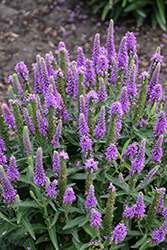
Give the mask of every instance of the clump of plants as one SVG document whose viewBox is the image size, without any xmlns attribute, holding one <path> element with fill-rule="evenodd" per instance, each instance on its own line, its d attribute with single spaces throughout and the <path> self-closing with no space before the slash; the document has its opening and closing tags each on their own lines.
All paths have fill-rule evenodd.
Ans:
<svg viewBox="0 0 167 250">
<path fill-rule="evenodd" d="M 86 59 L 80 46 L 77 50 L 77 60 L 71 62 L 69 54 L 63 42 L 59 43 L 57 60 L 51 52 L 42 57 L 37 55 L 34 70 L 34 90 L 30 88 L 28 70 L 23 61 L 15 66 L 16 73 L 9 77 L 9 84 L 10 96 L 7 104 L 2 102 L 0 109 L 0 190 L 1 194 L 0 205 L 0 244 L 3 249 L 24 249 L 28 250 L 59 249 L 90 249 L 165 249 L 167 242 L 165 238 L 167 231 L 167 202 L 165 193 L 167 186 L 166 178 L 167 172 L 166 97 L 158 81 L 162 60 L 159 46 L 151 59 L 150 69 L 138 74 L 138 60 L 135 37 L 132 32 L 127 32 L 121 41 L 118 52 L 115 51 L 113 22 L 111 19 L 107 35 L 106 47 L 101 47 L 99 34 L 95 35 L 93 46 L 92 60 Z M 140 88 L 136 88 L 136 83 L 140 83 Z"/>
</svg>

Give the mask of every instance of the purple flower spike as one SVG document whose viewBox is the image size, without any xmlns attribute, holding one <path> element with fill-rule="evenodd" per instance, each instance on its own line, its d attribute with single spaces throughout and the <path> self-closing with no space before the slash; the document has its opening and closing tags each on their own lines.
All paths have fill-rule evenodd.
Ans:
<svg viewBox="0 0 167 250">
<path fill-rule="evenodd" d="M 111 233 L 113 234 L 110 239 L 111 242 L 113 242 L 114 240 L 115 244 L 121 243 L 123 241 L 127 234 L 127 229 L 124 223 L 119 223 L 115 228 L 113 232 Z"/>
<path fill-rule="evenodd" d="M 107 52 L 107 56 L 109 63 L 110 67 L 109 65 L 110 68 L 113 64 L 113 60 L 112 62 L 111 57 L 115 58 L 116 56 L 114 41 L 114 23 L 112 19 L 109 24 L 109 26 L 107 36 L 106 44 Z"/>
<path fill-rule="evenodd" d="M 129 54 L 130 55 L 134 54 L 137 50 L 136 49 L 136 38 L 133 33 L 134 32 L 128 32 L 124 35 L 127 37 L 127 50 Z"/>
<path fill-rule="evenodd" d="M 155 69 L 149 84 L 148 83 L 147 93 L 147 97 L 150 99 L 151 96 L 153 91 L 154 85 L 155 87 L 158 83 L 160 70 L 160 63 L 158 63 Z"/>
<path fill-rule="evenodd" d="M 88 194 L 86 198 L 85 209 L 88 210 L 96 206 L 97 202 L 96 198 L 94 194 L 95 193 L 94 188 L 95 187 L 91 184 L 89 188 L 89 190 Z"/>
<path fill-rule="evenodd" d="M 65 121 L 63 122 L 65 122 L 70 119 L 68 112 L 66 108 L 63 100 L 60 94 L 58 94 L 60 103 L 59 109 L 60 113 L 60 116 L 63 118 L 61 119 Z"/>
<path fill-rule="evenodd" d="M 78 47 L 77 50 L 77 67 L 83 67 L 81 66 L 85 67 L 86 65 L 86 63 L 84 53 L 82 47 Z"/>
<path fill-rule="evenodd" d="M 38 120 L 38 126 L 41 134 L 45 136 L 46 134 L 47 136 L 48 128 L 48 122 L 46 118 L 42 116 L 40 111 L 38 109 L 36 112 L 37 122 Z"/>
<path fill-rule="evenodd" d="M 45 100 L 46 108 L 54 107 L 54 109 L 56 109 L 58 105 L 56 98 L 53 94 L 53 88 L 51 84 L 49 87 L 49 91 L 45 93 Z"/>
<path fill-rule="evenodd" d="M 7 170 L 7 174 L 10 181 L 12 181 L 17 182 L 19 178 L 19 173 L 16 163 L 16 158 L 12 155 L 10 158 L 9 166 Z"/>
<path fill-rule="evenodd" d="M 148 73 L 149 71 L 149 75 L 150 74 L 153 67 L 157 67 L 156 66 L 159 62 L 161 64 L 163 61 L 163 56 L 160 55 L 160 47 L 158 47 L 155 52 L 153 56 L 150 60 L 151 62 L 150 67 Z"/>
<path fill-rule="evenodd" d="M 90 226 L 92 227 L 96 227 L 98 229 L 100 225 L 102 220 L 101 219 L 101 215 L 96 209 L 92 208 L 91 211 L 91 215 L 90 222 L 91 222 Z"/>
<path fill-rule="evenodd" d="M 0 165 L 1 165 L 6 168 L 7 164 L 5 163 L 7 163 L 7 159 L 3 152 L 2 151 L 1 147 L 0 150 Z"/>
<path fill-rule="evenodd" d="M 164 197 L 166 191 L 167 190 L 163 187 L 159 189 L 161 192 L 161 196 L 159 204 L 157 209 L 157 213 L 161 213 L 163 209 Z"/>
<path fill-rule="evenodd" d="M 134 205 L 131 207 L 126 206 L 125 212 L 124 210 L 122 217 L 123 215 L 123 218 L 131 218 L 132 219 L 134 217 L 135 213 L 135 205 Z"/>
<path fill-rule="evenodd" d="M 86 121 L 87 119 L 88 113 L 88 109 L 86 104 L 86 100 L 84 96 L 82 95 L 81 94 L 79 98 L 80 104 L 80 113 L 83 113 L 85 117 Z"/>
<path fill-rule="evenodd" d="M 66 61 L 69 62 L 70 61 L 69 58 L 69 54 L 68 50 L 67 50 L 65 45 L 63 41 L 60 41 L 58 47 L 58 51 L 59 61 L 60 63 L 60 50 L 64 50 L 65 52 L 66 57 Z"/>
<path fill-rule="evenodd" d="M 85 73 L 85 82 L 84 82 L 86 87 L 88 87 L 92 85 L 93 86 L 95 86 L 96 85 L 95 74 L 92 62 L 92 61 L 88 59 L 86 60 Z"/>
<path fill-rule="evenodd" d="M 118 155 L 118 151 L 114 143 L 111 143 L 107 149 L 106 150 L 106 159 L 110 162 L 114 160 L 116 160 L 116 159 Z"/>
<path fill-rule="evenodd" d="M 3 103 L 1 106 L 3 112 L 4 118 L 4 119 L 6 123 L 9 127 L 9 129 L 12 128 L 16 130 L 15 119 L 12 113 L 9 109 L 7 105 L 8 104 Z"/>
<path fill-rule="evenodd" d="M 42 154 L 42 149 L 40 146 L 37 151 L 35 166 L 35 175 L 34 180 L 35 184 L 39 187 L 41 186 L 45 186 L 46 184 L 46 177 L 45 172 L 43 167 Z"/>
<path fill-rule="evenodd" d="M 106 88 L 105 82 L 103 78 L 100 78 L 99 82 L 99 86 L 98 95 L 99 103 L 101 101 L 105 101 L 106 97 L 107 97 Z"/>
<path fill-rule="evenodd" d="M 129 160 L 137 153 L 138 147 L 136 143 L 131 143 L 133 144 L 130 144 L 126 150 L 124 152 L 122 158 L 123 162 L 125 162 L 125 157 L 127 156 Z"/>
<path fill-rule="evenodd" d="M 93 90 L 92 90 L 90 91 L 89 91 L 86 97 L 86 99 L 88 102 L 88 104 L 91 100 L 94 104 L 95 103 L 98 101 L 98 97 L 97 93 Z"/>
<path fill-rule="evenodd" d="M 166 115 L 164 111 L 160 111 L 160 113 L 158 117 L 158 119 L 156 125 L 154 129 L 154 132 L 153 137 L 155 138 L 160 136 L 161 135 L 165 135 L 166 133 L 166 125 L 167 127 Z"/>
<path fill-rule="evenodd" d="M 160 135 L 158 139 L 155 144 L 155 146 L 152 152 L 151 158 L 155 163 L 159 163 L 161 162 L 160 158 L 161 160 L 162 153 L 162 149 L 163 135 Z"/>
<path fill-rule="evenodd" d="M 100 110 L 99 119 L 98 117 L 97 123 L 94 134 L 94 135 L 98 140 L 98 138 L 101 139 L 103 138 L 106 130 L 105 114 L 105 108 L 103 105 Z"/>
<path fill-rule="evenodd" d="M 89 137 L 88 135 L 84 135 L 80 138 L 80 142 L 81 148 L 82 148 L 81 153 L 86 152 L 89 150 L 93 151 L 92 150 L 92 141 Z"/>
<path fill-rule="evenodd" d="M 53 153 L 53 171 L 58 172 L 60 171 L 60 156 L 58 152 L 54 150 Z"/>
<path fill-rule="evenodd" d="M 57 180 L 53 180 L 53 181 L 49 186 L 47 189 L 47 194 L 51 199 L 55 197 L 57 193 L 56 191 L 58 183 L 58 181 Z"/>
<path fill-rule="evenodd" d="M 32 121 L 29 115 L 29 113 L 27 109 L 28 108 L 24 108 L 24 112 L 23 110 L 24 114 L 25 124 L 27 125 L 29 134 L 31 134 L 29 133 L 35 134 L 34 126 Z"/>
<path fill-rule="evenodd" d="M 152 242 L 158 244 L 161 242 L 163 242 L 165 240 L 165 236 L 167 232 L 167 221 L 165 221 L 160 228 L 155 230 L 152 235 Z"/>
<path fill-rule="evenodd" d="M 69 158 L 68 153 L 67 153 L 63 150 L 62 150 L 59 155 L 61 156 L 59 157 L 63 157 L 64 160 L 68 160 Z"/>
<path fill-rule="evenodd" d="M 99 76 L 103 77 L 107 77 L 108 75 L 108 60 L 106 55 L 104 54 L 100 54 L 97 61 L 97 72 L 99 75 Z"/>
<path fill-rule="evenodd" d="M 60 148 L 60 145 L 59 138 L 61 138 L 62 128 L 62 121 L 60 120 L 56 128 L 55 135 L 54 133 L 53 140 L 50 142 L 52 142 L 55 148 Z"/>
<path fill-rule="evenodd" d="M 87 135 L 89 132 L 89 128 L 87 122 L 83 113 L 80 113 L 79 118 L 79 134 L 80 136 L 85 135 Z"/>
<path fill-rule="evenodd" d="M 120 96 L 120 101 L 122 108 L 122 109 L 125 114 L 128 113 L 130 104 L 129 101 L 127 92 L 127 88 L 125 87 L 123 87 L 122 89 L 121 98 Z"/>
<path fill-rule="evenodd" d="M 4 169 L 2 165 L 0 165 L 0 181 L 2 188 L 3 192 L 2 190 L 2 194 L 5 199 L 7 203 L 12 201 L 13 202 L 15 201 L 16 193 L 16 192 L 10 182 L 6 174 L 5 173 Z"/>
<path fill-rule="evenodd" d="M 133 64 L 130 69 L 129 76 L 127 82 L 127 93 L 128 97 L 130 100 L 134 98 L 137 94 L 136 82 L 137 70 L 136 66 L 137 65 Z"/>
<path fill-rule="evenodd" d="M 124 69 L 124 72 L 126 72 L 128 67 L 128 61 L 127 46 L 127 38 L 124 36 L 121 41 L 119 48 L 118 55 L 118 69 L 119 71 L 123 69 Z"/>
<path fill-rule="evenodd" d="M 83 168 L 88 169 L 90 169 L 94 171 L 97 171 L 98 169 L 97 165 L 98 163 L 98 162 L 93 160 L 93 158 L 91 158 L 87 159 L 87 161 L 85 163 L 85 167 Z"/>
<path fill-rule="evenodd" d="M 138 153 L 135 158 L 132 162 L 130 174 L 134 174 L 137 171 L 139 175 L 144 167 L 145 157 L 145 144 L 146 144 L 145 140 L 142 140 L 140 146 Z"/>
<path fill-rule="evenodd" d="M 157 84 L 153 87 L 152 92 L 150 98 L 150 99 L 153 105 L 154 102 L 159 100 L 162 94 L 162 85 L 161 84 Z"/>
<path fill-rule="evenodd" d="M 98 34 L 96 34 L 94 40 L 93 51 L 93 55 L 92 56 L 94 68 L 96 68 L 97 63 L 99 55 L 100 49 L 100 35 Z"/>
<path fill-rule="evenodd" d="M 29 73 L 27 67 L 24 63 L 25 62 L 21 61 L 15 66 L 15 69 L 17 73 L 17 75 L 20 81 L 25 84 L 29 82 Z"/>
<path fill-rule="evenodd" d="M 26 156 L 29 157 L 33 154 L 33 150 L 32 149 L 30 140 L 28 132 L 28 127 L 26 126 L 24 126 L 23 131 L 23 142 L 25 150 Z"/>
<path fill-rule="evenodd" d="M 117 101 L 115 102 L 111 105 L 111 110 L 109 112 L 113 117 L 113 115 L 116 116 L 117 118 L 121 118 L 123 114 L 122 107 L 120 102 Z"/>
<path fill-rule="evenodd" d="M 68 187 L 66 190 L 63 198 L 63 202 L 67 204 L 69 204 L 70 202 L 70 204 L 76 200 L 76 197 L 74 191 L 72 187 Z"/>
<path fill-rule="evenodd" d="M 163 209 L 162 215 L 166 221 L 167 219 L 167 206 Z"/>
<path fill-rule="evenodd" d="M 134 216 L 138 217 L 139 218 L 143 218 L 145 210 L 145 206 L 143 198 L 143 194 L 144 193 L 140 192 L 137 199 L 136 205 L 134 209 Z"/>
<path fill-rule="evenodd" d="M 149 182 L 150 182 L 153 176 L 157 171 L 159 167 L 160 166 L 155 166 L 154 168 L 150 170 L 146 176 L 147 177 L 143 177 L 145 180 L 147 185 Z"/>
</svg>

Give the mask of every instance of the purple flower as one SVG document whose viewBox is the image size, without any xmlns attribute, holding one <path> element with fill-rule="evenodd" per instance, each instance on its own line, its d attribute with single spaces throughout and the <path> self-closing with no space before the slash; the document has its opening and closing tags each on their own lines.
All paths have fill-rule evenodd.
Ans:
<svg viewBox="0 0 167 250">
<path fill-rule="evenodd" d="M 142 79 L 140 80 L 145 81 L 145 79 L 150 77 L 149 73 L 146 71 L 145 71 L 141 73 L 139 77 L 139 79 Z"/>
<path fill-rule="evenodd" d="M 86 63 L 85 58 L 82 47 L 78 47 L 77 50 L 77 67 L 81 67 L 84 66 L 85 68 Z"/>
<path fill-rule="evenodd" d="M 35 175 L 34 180 L 35 184 L 39 187 L 41 186 L 45 186 L 46 184 L 46 177 L 45 172 L 43 167 L 42 154 L 42 149 L 40 146 L 37 151 L 36 159 L 35 164 Z"/>
<path fill-rule="evenodd" d="M 160 55 L 160 47 L 157 47 L 157 48 L 153 56 L 150 60 L 151 62 L 150 67 L 148 72 L 151 73 L 152 69 L 155 68 L 158 63 L 160 63 L 161 64 L 163 60 L 163 56 Z"/>
<path fill-rule="evenodd" d="M 2 194 L 3 196 L 7 202 L 12 202 L 10 201 L 14 202 L 16 196 L 16 192 L 10 182 L 6 174 L 5 173 L 3 166 L 0 165 L 0 181 L 2 188 L 3 192 L 2 190 Z"/>
<path fill-rule="evenodd" d="M 10 128 L 12 128 L 16 130 L 15 120 L 14 116 L 10 110 L 9 109 L 7 105 L 8 104 L 3 103 L 1 106 L 3 113 L 4 119 L 6 123 L 9 127 Z"/>
<path fill-rule="evenodd" d="M 128 113 L 130 104 L 129 101 L 127 92 L 127 88 L 125 87 L 123 87 L 122 89 L 121 98 L 120 96 L 120 101 L 122 108 L 122 109 L 125 114 Z"/>
<path fill-rule="evenodd" d="M 153 91 L 154 85 L 155 87 L 158 83 L 159 76 L 160 70 L 160 64 L 159 62 L 155 69 L 149 84 L 147 90 L 147 97 L 150 98 L 151 98 Z"/>
<path fill-rule="evenodd" d="M 110 85 L 113 85 L 113 83 L 116 83 L 117 79 L 117 70 L 118 72 L 117 62 L 115 58 L 113 57 L 111 58 L 112 64 L 112 72 L 110 72 L 111 74 L 110 81 Z M 110 68 L 110 65 L 109 66 Z"/>
<path fill-rule="evenodd" d="M 119 182 L 122 183 L 120 184 L 125 183 L 125 181 L 122 173 L 121 172 L 118 176 Z"/>
<path fill-rule="evenodd" d="M 93 227 L 99 228 L 100 225 L 102 220 L 101 219 L 101 215 L 96 209 L 92 208 L 91 211 L 91 215 L 90 222 L 91 222 L 90 226 Z"/>
<path fill-rule="evenodd" d="M 86 121 L 87 120 L 88 110 L 86 103 L 86 100 L 84 96 L 82 95 L 81 94 L 79 98 L 80 104 L 80 113 L 83 113 L 85 117 Z"/>
<path fill-rule="evenodd" d="M 53 166 L 53 171 L 58 172 L 60 171 L 60 156 L 58 152 L 54 150 L 53 153 L 53 164 L 52 168 Z"/>
<path fill-rule="evenodd" d="M 139 122 L 139 126 L 142 127 L 144 126 L 142 125 L 148 125 L 148 122 L 146 120 L 142 120 Z"/>
<path fill-rule="evenodd" d="M 138 56 L 136 52 L 133 56 L 134 63 L 136 67 L 136 72 L 138 72 Z"/>
<path fill-rule="evenodd" d="M 88 102 L 88 104 L 91 100 L 94 104 L 95 103 L 98 101 L 98 97 L 97 93 L 93 90 L 92 90 L 88 92 L 86 98 L 86 99 Z"/>
<path fill-rule="evenodd" d="M 7 159 L 3 152 L 2 151 L 1 147 L 0 150 L 0 165 L 1 165 L 6 168 L 7 164 L 5 163 L 7 163 Z"/>
<path fill-rule="evenodd" d="M 95 74 L 92 62 L 92 61 L 88 59 L 86 60 L 85 73 L 85 77 L 84 81 L 85 81 L 84 83 L 86 87 L 93 86 L 91 85 L 95 86 L 96 84 Z"/>
<path fill-rule="evenodd" d="M 137 50 L 136 49 L 136 38 L 133 33 L 134 32 L 130 32 L 128 31 L 125 35 L 127 39 L 127 50 L 129 54 L 130 55 L 134 54 Z"/>
<path fill-rule="evenodd" d="M 139 150 L 135 158 L 132 162 L 130 173 L 130 174 L 134 174 L 137 171 L 139 175 L 144 167 L 145 157 L 145 144 L 146 144 L 145 140 L 142 140 L 140 146 Z"/>
<path fill-rule="evenodd" d="M 101 54 L 101 52 L 98 58 L 96 68 L 97 68 L 97 72 L 100 76 L 105 77 L 109 76 L 108 75 L 108 60 L 106 55 L 105 54 Z"/>
<path fill-rule="evenodd" d="M 118 151 L 114 143 L 110 143 L 109 147 L 106 149 L 106 159 L 110 162 L 116 159 L 118 155 Z"/>
<path fill-rule="evenodd" d="M 131 218 L 132 219 L 134 217 L 135 213 L 135 205 L 134 205 L 131 207 L 126 206 L 125 212 L 124 210 L 122 217 L 123 215 L 123 218 Z"/>
<path fill-rule="evenodd" d="M 94 136 L 98 139 L 98 138 L 101 139 L 103 138 L 106 130 L 105 114 L 105 106 L 102 106 L 100 110 L 99 118 L 98 118 L 96 127 L 95 128 Z"/>
<path fill-rule="evenodd" d="M 67 62 L 71 61 L 69 59 L 69 54 L 68 50 L 67 50 L 65 45 L 63 41 L 60 41 L 58 46 L 58 50 L 59 64 L 60 62 L 60 50 L 66 51 L 65 52 L 66 58 L 66 62 Z"/>
<path fill-rule="evenodd" d="M 59 155 L 61 157 L 65 160 L 68 160 L 69 158 L 68 153 L 67 153 L 63 150 L 62 150 Z"/>
<path fill-rule="evenodd" d="M 127 156 L 129 160 L 135 155 L 138 149 L 138 147 L 136 143 L 131 143 L 133 144 L 130 144 L 126 150 L 124 152 L 122 158 L 123 162 L 125 162 L 125 157 Z"/>
<path fill-rule="evenodd" d="M 162 212 L 164 200 L 164 196 L 166 191 L 167 190 L 163 187 L 158 190 L 161 192 L 161 196 L 159 204 L 157 209 L 157 213 L 158 213 Z"/>
<path fill-rule="evenodd" d="M 167 206 L 163 209 L 162 215 L 166 221 L 167 219 Z"/>
<path fill-rule="evenodd" d="M 23 114 L 24 113 L 25 124 L 27 125 L 29 134 L 31 134 L 29 133 L 35 134 L 35 132 L 34 128 L 33 123 L 29 115 L 29 113 L 27 109 L 28 108 L 24 108 Z"/>
<path fill-rule="evenodd" d="M 62 120 L 64 120 L 64 122 L 65 122 L 70 119 L 68 112 L 66 108 L 63 100 L 60 94 L 58 94 L 60 103 L 60 106 L 58 107 L 60 112 L 60 117 L 61 115 Z"/>
<path fill-rule="evenodd" d="M 120 135 L 120 132 L 122 128 L 122 125 L 121 120 L 118 120 L 116 123 L 116 140 L 117 142 L 117 137 L 121 136 Z"/>
<path fill-rule="evenodd" d="M 88 210 L 96 206 L 97 202 L 95 195 L 94 185 L 93 187 L 92 183 L 89 188 L 89 190 L 88 194 L 86 198 L 85 207 L 86 210 Z"/>
<path fill-rule="evenodd" d="M 110 65 L 113 65 L 113 63 L 111 59 L 111 57 L 115 58 L 116 56 L 114 41 L 114 26 L 113 28 L 114 24 L 112 20 L 111 20 L 109 24 L 109 26 L 107 34 L 106 46 L 107 50 L 107 57 Z"/>
<path fill-rule="evenodd" d="M 15 94 L 18 98 L 25 96 L 24 92 L 18 79 L 18 76 L 15 74 L 13 74 L 13 79 L 11 80 L 13 80 L 12 84 L 13 82 L 13 87 Z"/>
<path fill-rule="evenodd" d="M 89 128 L 87 122 L 83 113 L 80 113 L 79 116 L 79 134 L 80 136 L 84 135 L 88 135 L 89 131 Z"/>
<path fill-rule="evenodd" d="M 81 151 L 82 153 L 86 151 L 87 153 L 88 150 L 92 150 L 92 141 L 89 137 L 88 135 L 83 135 L 80 139 L 80 143 L 82 150 Z"/>
<path fill-rule="evenodd" d="M 54 57 L 51 51 L 49 54 L 48 52 L 45 56 L 45 63 L 48 75 L 48 77 L 53 76 L 54 76 L 54 70 L 52 65 L 53 61 L 56 66 L 57 64 L 56 59 Z"/>
<path fill-rule="evenodd" d="M 24 63 L 25 62 L 21 61 L 15 66 L 15 69 L 17 73 L 17 75 L 19 79 L 22 83 L 27 83 L 29 80 L 29 73 L 27 67 Z"/>
<path fill-rule="evenodd" d="M 96 68 L 97 63 L 99 55 L 100 49 L 100 36 L 98 33 L 95 35 L 93 47 L 93 52 L 92 56 L 93 62 L 94 67 Z"/>
<path fill-rule="evenodd" d="M 76 197 L 74 191 L 72 187 L 68 187 L 65 192 L 63 199 L 63 202 L 67 204 L 74 202 L 76 199 Z"/>
<path fill-rule="evenodd" d="M 165 240 L 165 236 L 167 231 L 167 221 L 165 221 L 160 228 L 155 230 L 152 235 L 152 242 L 158 244 L 161 242 L 163 242 Z"/>
<path fill-rule="evenodd" d="M 117 101 L 115 102 L 111 105 L 111 110 L 108 112 L 113 116 L 115 117 L 113 118 L 118 117 L 116 118 L 121 118 L 123 113 L 121 103 Z"/>
<path fill-rule="evenodd" d="M 62 128 L 62 121 L 60 120 L 56 128 L 55 135 L 54 133 L 53 140 L 50 141 L 53 143 L 53 144 L 55 148 L 58 147 L 56 148 L 60 148 L 59 138 L 61 138 Z"/>
<path fill-rule="evenodd" d="M 156 125 L 154 129 L 154 133 L 153 135 L 154 139 L 155 137 L 159 137 L 161 135 L 165 135 L 166 133 L 166 128 L 167 124 L 166 119 L 166 115 L 164 111 L 160 111 L 160 113 L 158 117 L 158 119 Z"/>
<path fill-rule="evenodd" d="M 162 85 L 160 84 L 156 84 L 153 88 L 151 94 L 150 99 L 153 105 L 154 102 L 159 100 L 162 94 Z"/>
<path fill-rule="evenodd" d="M 127 94 L 129 99 L 131 100 L 137 95 L 136 80 L 137 73 L 137 69 L 135 64 L 133 64 L 130 69 L 129 74 L 129 76 L 127 82 Z"/>
<path fill-rule="evenodd" d="M 159 167 L 160 166 L 155 166 L 154 168 L 150 170 L 146 176 L 147 177 L 143 177 L 145 180 L 147 185 L 149 183 L 153 176 L 157 171 Z"/>
<path fill-rule="evenodd" d="M 145 210 L 145 205 L 143 199 L 143 194 L 144 193 L 140 192 L 137 199 L 136 205 L 134 209 L 134 216 L 137 216 L 139 218 L 143 218 Z"/>
<path fill-rule="evenodd" d="M 127 234 L 127 229 L 124 223 L 119 223 L 115 228 L 112 233 L 112 235 L 110 239 L 111 242 L 113 242 L 114 240 L 115 244 L 117 244 L 123 241 Z"/>
<path fill-rule="evenodd" d="M 99 84 L 98 97 L 99 103 L 101 101 L 105 101 L 106 97 L 107 97 L 106 88 L 105 82 L 103 78 L 100 78 L 99 80 Z"/>
<path fill-rule="evenodd" d="M 121 41 L 119 48 L 118 55 L 118 70 L 126 69 L 125 70 L 126 72 L 128 65 L 128 61 L 127 46 L 127 38 L 124 36 Z"/>
<path fill-rule="evenodd" d="M 58 106 L 57 100 L 53 93 L 53 88 L 51 84 L 49 87 L 49 91 L 45 93 L 45 102 L 46 108 L 54 107 L 55 110 Z"/>
<path fill-rule="evenodd" d="M 25 150 L 26 156 L 29 157 L 33 154 L 33 152 L 29 136 L 28 131 L 28 127 L 26 126 L 24 126 L 23 131 L 23 142 Z"/>
<path fill-rule="evenodd" d="M 87 159 L 85 163 L 85 167 L 83 168 L 88 169 L 90 169 L 94 171 L 97 171 L 98 169 L 97 165 L 98 163 L 98 162 L 93 160 L 93 158 L 88 158 L 90 159 Z"/>
<path fill-rule="evenodd" d="M 57 180 L 53 180 L 53 181 L 49 186 L 47 189 L 47 195 L 51 198 L 55 197 L 57 193 L 56 191 L 58 183 L 58 181 Z"/>
<path fill-rule="evenodd" d="M 48 123 L 47 119 L 43 116 L 42 116 L 40 111 L 38 109 L 36 112 L 37 122 L 38 120 L 38 126 L 41 134 L 45 136 L 46 134 L 47 136 L 48 128 Z"/>
<path fill-rule="evenodd" d="M 17 182 L 19 178 L 19 173 L 16 163 L 16 158 L 12 155 L 10 158 L 9 166 L 7 170 L 7 174 L 10 181 L 12 181 Z"/>
<path fill-rule="evenodd" d="M 159 163 L 162 161 L 160 160 L 162 155 L 162 149 L 163 135 L 160 135 L 158 139 L 155 144 L 155 146 L 152 152 L 151 158 L 154 162 Z"/>
<path fill-rule="evenodd" d="M 1 151 L 6 149 L 4 141 L 1 137 L 1 133 L 0 136 L 0 149 Z"/>
</svg>

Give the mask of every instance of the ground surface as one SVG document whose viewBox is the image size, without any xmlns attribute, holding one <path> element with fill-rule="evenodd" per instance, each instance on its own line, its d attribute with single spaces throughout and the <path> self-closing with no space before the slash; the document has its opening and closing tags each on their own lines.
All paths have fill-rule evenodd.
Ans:
<svg viewBox="0 0 167 250">
<path fill-rule="evenodd" d="M 51 50 L 56 57 L 59 40 L 60 41 L 64 41 L 68 50 L 69 50 L 71 60 L 76 60 L 77 50 L 77 46 L 82 46 L 85 52 L 86 58 L 91 58 L 94 35 L 99 32 L 101 39 L 101 46 L 105 45 L 107 32 L 108 22 L 101 22 L 100 17 L 100 13 L 96 15 L 92 14 L 92 7 L 89 6 L 88 3 L 76 0 L 59 0 L 55 1 L 51 0 L 1 0 L 0 3 L 0 83 L 0 101 L 4 100 L 2 96 L 7 94 L 8 85 L 7 83 L 7 79 L 10 74 L 14 73 L 14 66 L 20 61 L 24 61 L 29 70 L 31 78 L 31 82 L 33 85 L 33 64 L 36 60 L 36 55 L 39 54 L 43 56 Z M 137 47 L 139 58 L 139 68 L 141 72 L 148 69 L 150 63 L 150 59 L 158 46 L 161 46 L 164 60 L 161 70 L 160 79 L 159 83 L 165 84 L 167 79 L 167 34 L 159 28 L 153 31 L 150 26 L 145 24 L 141 29 L 135 27 L 135 20 L 129 19 L 115 24 L 115 43 L 117 51 L 120 41 L 120 40 L 127 31 L 135 32 L 138 46 Z"/>
</svg>

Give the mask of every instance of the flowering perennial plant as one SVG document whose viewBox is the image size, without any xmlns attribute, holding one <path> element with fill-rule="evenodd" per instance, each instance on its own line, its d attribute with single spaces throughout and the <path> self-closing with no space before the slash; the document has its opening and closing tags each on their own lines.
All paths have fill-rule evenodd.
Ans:
<svg viewBox="0 0 167 250">
<path fill-rule="evenodd" d="M 86 59 L 82 47 L 77 47 L 77 61 L 71 62 L 69 53 L 64 43 L 60 42 L 58 48 L 58 59 L 50 52 L 44 57 L 37 55 L 34 67 L 34 91 L 29 84 L 29 72 L 23 61 L 15 67 L 16 73 L 9 77 L 9 88 L 10 94 L 9 101 L 0 105 L 0 216 L 0 245 L 5 249 L 29 249 L 33 250 L 50 249 L 89 249 L 132 249 L 155 249 L 157 246 L 162 249 L 166 247 L 167 220 L 167 202 L 165 193 L 167 188 L 167 150 L 166 117 L 167 113 L 165 101 L 167 92 L 163 93 L 161 84 L 158 82 L 162 61 L 159 47 L 151 59 L 149 71 L 138 73 L 138 58 L 136 44 L 136 39 L 133 33 L 129 32 L 124 36 L 117 52 L 114 45 L 114 24 L 111 19 L 107 35 L 106 47 L 100 47 L 100 34 L 96 34 L 93 44 L 92 60 Z M 140 89 L 136 87 L 137 82 L 141 85 Z"/>
</svg>

